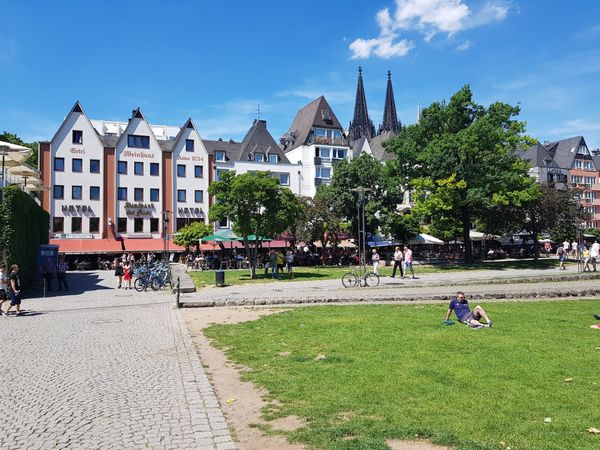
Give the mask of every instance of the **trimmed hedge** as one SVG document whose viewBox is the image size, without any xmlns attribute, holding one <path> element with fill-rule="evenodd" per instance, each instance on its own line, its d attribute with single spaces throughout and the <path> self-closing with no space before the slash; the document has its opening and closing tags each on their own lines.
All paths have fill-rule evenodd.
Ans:
<svg viewBox="0 0 600 450">
<path fill-rule="evenodd" d="M 0 249 L 2 261 L 6 262 L 9 270 L 11 264 L 18 264 L 20 268 L 21 279 L 24 284 L 30 283 L 36 276 L 37 257 L 39 245 L 48 243 L 50 215 L 40 207 L 30 195 L 24 192 L 16 186 L 7 186 L 2 191 L 2 200 L 0 204 Z"/>
</svg>

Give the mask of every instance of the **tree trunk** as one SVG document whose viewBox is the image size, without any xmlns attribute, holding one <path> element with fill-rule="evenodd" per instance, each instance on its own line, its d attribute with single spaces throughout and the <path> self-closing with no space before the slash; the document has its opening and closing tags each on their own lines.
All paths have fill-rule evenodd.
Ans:
<svg viewBox="0 0 600 450">
<path fill-rule="evenodd" d="M 532 238 L 534 245 L 533 249 L 534 253 L 533 257 L 535 262 L 537 262 L 539 258 L 539 242 L 537 238 L 537 233 L 533 233 L 532 236 Z"/>
<path fill-rule="evenodd" d="M 463 237 L 464 245 L 464 257 L 465 263 L 473 263 L 472 244 L 470 237 L 470 233 L 471 217 L 467 207 L 463 207 L 462 212 Z"/>
</svg>

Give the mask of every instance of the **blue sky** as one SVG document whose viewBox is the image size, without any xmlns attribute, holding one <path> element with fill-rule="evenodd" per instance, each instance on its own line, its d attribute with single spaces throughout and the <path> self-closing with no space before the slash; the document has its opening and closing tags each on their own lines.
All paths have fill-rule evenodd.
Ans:
<svg viewBox="0 0 600 450">
<path fill-rule="evenodd" d="M 464 84 L 470 82 L 478 102 L 485 104 L 498 100 L 522 105 L 521 119 L 528 122 L 528 134 L 542 141 L 583 134 L 591 148 L 600 147 L 600 2 L 581 0 L 476 0 L 266 1 L 108 1 L 101 2 L 0 0 L 3 19 L 0 33 L 0 131 L 15 132 L 26 140 L 50 139 L 75 100 L 80 100 L 90 118 L 126 121 L 135 107 L 140 106 L 151 123 L 181 125 L 191 115 L 204 138 L 241 139 L 256 116 L 257 104 L 276 140 L 286 131 L 298 109 L 323 93 L 346 128 L 353 110 L 358 65 L 362 65 L 369 111 L 376 127 L 381 122 L 387 70 L 391 70 L 399 116 L 403 123 L 414 123 L 418 97 L 423 105 L 447 98 Z"/>
</svg>

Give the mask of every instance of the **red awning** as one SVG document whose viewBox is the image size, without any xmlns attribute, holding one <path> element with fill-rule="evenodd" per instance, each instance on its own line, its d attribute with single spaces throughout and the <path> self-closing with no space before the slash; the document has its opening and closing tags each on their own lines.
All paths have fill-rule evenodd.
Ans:
<svg viewBox="0 0 600 450">
<path fill-rule="evenodd" d="M 162 239 L 139 239 L 125 238 L 124 241 L 125 251 L 130 252 L 162 252 L 164 248 L 164 243 Z M 175 251 L 179 252 L 185 250 L 185 248 L 174 244 L 172 241 L 167 241 L 168 246 L 167 251 L 171 252 Z"/>
<path fill-rule="evenodd" d="M 55 245 L 59 245 L 59 253 L 76 254 L 98 254 L 121 253 L 122 249 L 121 242 L 112 240 L 102 239 L 51 239 L 49 243 Z"/>
</svg>

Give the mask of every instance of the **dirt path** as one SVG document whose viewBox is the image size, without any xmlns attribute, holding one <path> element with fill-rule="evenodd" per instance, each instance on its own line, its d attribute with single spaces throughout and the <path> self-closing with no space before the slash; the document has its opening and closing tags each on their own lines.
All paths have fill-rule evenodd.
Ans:
<svg viewBox="0 0 600 450">
<path fill-rule="evenodd" d="M 222 351 L 212 347 L 202 332 L 203 329 L 213 324 L 232 324 L 255 320 L 263 316 L 284 312 L 286 308 L 266 308 L 232 307 L 230 308 L 194 308 L 181 310 L 206 372 L 213 385 L 223 411 L 230 426 L 232 434 L 240 450 L 266 450 L 270 449 L 287 450 L 302 450 L 307 448 L 302 445 L 289 443 L 284 436 L 266 436 L 254 425 L 263 424 L 271 426 L 275 430 L 290 431 L 307 425 L 301 418 L 292 416 L 268 422 L 261 418 L 261 409 L 272 404 L 264 400 L 268 393 L 258 388 L 252 383 L 240 380 L 240 373 L 246 369 L 230 362 Z M 438 450 L 447 449 L 422 441 L 408 441 L 390 440 L 386 442 L 392 450 Z"/>
</svg>

